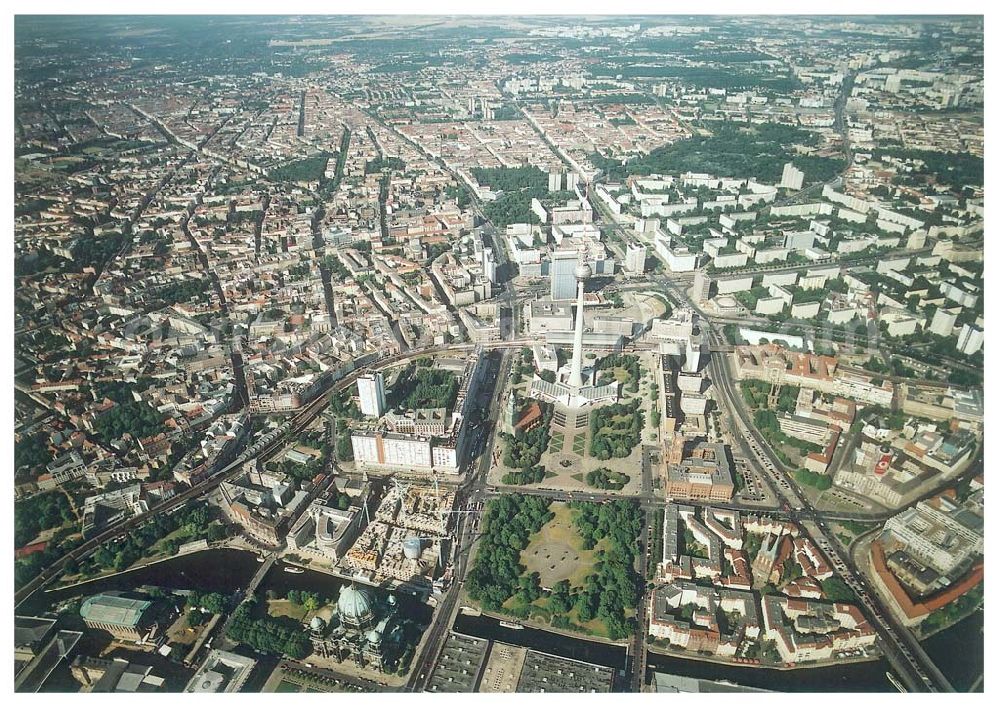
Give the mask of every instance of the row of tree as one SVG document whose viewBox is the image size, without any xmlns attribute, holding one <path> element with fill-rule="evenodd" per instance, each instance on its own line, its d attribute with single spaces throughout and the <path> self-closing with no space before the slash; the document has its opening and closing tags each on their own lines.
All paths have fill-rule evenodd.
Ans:
<svg viewBox="0 0 1000 708">
<path fill-rule="evenodd" d="M 158 514 L 142 526 L 129 532 L 122 540 L 106 543 L 99 547 L 91 558 L 90 563 L 96 569 L 110 569 L 122 571 L 148 554 L 160 539 L 168 535 L 178 532 L 163 548 L 169 554 L 176 554 L 181 543 L 208 537 L 210 528 L 210 512 L 206 503 L 200 502 L 172 514 Z M 79 568 L 69 563 L 65 571 L 71 574 L 77 572 Z M 214 533 L 225 535 L 225 527 L 214 525 L 220 530 Z"/>
</svg>

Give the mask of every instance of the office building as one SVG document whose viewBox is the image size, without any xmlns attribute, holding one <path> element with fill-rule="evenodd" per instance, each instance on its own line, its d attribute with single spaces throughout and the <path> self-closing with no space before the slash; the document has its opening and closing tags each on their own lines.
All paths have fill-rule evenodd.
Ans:
<svg viewBox="0 0 1000 708">
<path fill-rule="evenodd" d="M 982 348 L 984 339 L 984 335 L 983 331 L 975 327 L 965 324 L 959 334 L 957 342 L 957 349 L 968 356 L 974 354 Z"/>
<path fill-rule="evenodd" d="M 636 242 L 631 242 L 627 245 L 625 265 L 625 269 L 629 274 L 640 275 L 645 272 L 646 247 Z"/>
<path fill-rule="evenodd" d="M 363 415 L 371 417 L 379 417 L 383 415 L 386 409 L 385 386 L 383 374 L 379 371 L 359 377 L 357 383 L 360 402 L 360 408 Z"/>
<path fill-rule="evenodd" d="M 678 498 L 714 501 L 729 501 L 732 497 L 735 488 L 732 474 L 724 446 L 720 444 L 699 443 L 691 453 L 678 464 L 670 464 L 666 466 L 666 477 L 664 485 L 666 499 Z"/>
<path fill-rule="evenodd" d="M 961 308 L 942 308 L 937 309 L 929 327 L 929 331 L 940 336 L 945 337 L 951 336 L 955 326 L 958 316 L 961 312 Z"/>
<path fill-rule="evenodd" d="M 693 288 L 691 294 L 694 301 L 699 303 L 708 301 L 710 295 L 712 279 L 705 271 L 696 271 L 694 278 Z"/>
<path fill-rule="evenodd" d="M 804 173 L 789 162 L 784 165 L 781 181 L 779 187 L 797 190 L 801 190 L 804 179 Z"/>
</svg>

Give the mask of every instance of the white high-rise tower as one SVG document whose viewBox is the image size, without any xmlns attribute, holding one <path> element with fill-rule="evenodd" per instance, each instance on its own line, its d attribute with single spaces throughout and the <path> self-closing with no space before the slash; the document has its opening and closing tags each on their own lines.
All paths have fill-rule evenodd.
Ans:
<svg viewBox="0 0 1000 708">
<path fill-rule="evenodd" d="M 585 262 L 581 261 L 574 272 L 577 283 L 577 309 L 575 327 L 573 352 L 570 376 L 568 382 L 569 386 L 575 388 L 582 388 L 584 384 L 582 373 L 584 312 L 584 294 L 585 282 L 592 274 L 590 266 Z"/>
</svg>

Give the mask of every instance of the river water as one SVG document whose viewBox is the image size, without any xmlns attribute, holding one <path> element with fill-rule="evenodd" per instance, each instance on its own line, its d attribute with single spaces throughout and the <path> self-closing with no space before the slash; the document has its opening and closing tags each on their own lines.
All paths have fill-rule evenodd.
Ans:
<svg viewBox="0 0 1000 708">
<path fill-rule="evenodd" d="M 110 590 L 132 590 L 143 585 L 153 585 L 170 589 L 220 592 L 228 594 L 247 585 L 259 568 L 255 552 L 231 549 L 213 549 L 187 555 L 75 587 L 37 593 L 18 608 L 18 614 L 39 614 L 68 599 Z M 786 671 L 712 663 L 649 653 L 647 679 L 652 670 L 696 678 L 723 680 L 742 685 L 787 692 L 889 692 L 896 691 L 885 675 L 890 666 L 883 660 Z M 500 626 L 498 620 L 485 616 L 458 615 L 454 627 L 456 632 L 531 648 L 536 650 L 624 670 L 628 662 L 625 648 L 530 628 L 518 630 Z M 984 659 L 983 614 L 982 610 L 922 643 L 926 651 L 958 691 L 967 691 L 983 673 Z M 284 573 L 284 564 L 280 561 L 274 564 L 257 590 L 260 595 L 271 589 L 281 598 L 291 589 L 317 592 L 322 596 L 335 599 L 346 580 L 311 570 L 300 573 Z M 400 609 L 405 615 L 422 624 L 428 624 L 434 610 L 414 596 L 404 593 L 396 593 Z"/>
<path fill-rule="evenodd" d="M 962 621 L 922 642 L 923 648 L 958 692 L 968 692 L 972 686 L 984 673 L 984 615 L 982 608 Z M 980 692 L 984 689 L 981 683 L 976 692 Z"/>
<path fill-rule="evenodd" d="M 53 591 L 36 593 L 17 609 L 19 614 L 37 614 L 51 608 L 61 602 L 79 596 L 87 596 L 110 590 L 129 591 L 144 585 L 157 586 L 174 590 L 194 590 L 231 594 L 238 588 L 245 588 L 260 567 L 255 552 L 232 549 L 211 549 L 175 558 L 106 578 L 98 579 L 76 586 Z M 259 596 L 272 589 L 278 597 L 285 597 L 290 589 L 318 592 L 324 598 L 336 600 L 340 589 L 346 581 L 334 576 L 310 570 L 299 573 L 284 572 L 285 565 L 279 560 L 270 569 L 257 590 Z M 433 609 L 407 593 L 396 593 L 400 608 L 409 617 L 423 624 L 429 623 Z"/>
</svg>

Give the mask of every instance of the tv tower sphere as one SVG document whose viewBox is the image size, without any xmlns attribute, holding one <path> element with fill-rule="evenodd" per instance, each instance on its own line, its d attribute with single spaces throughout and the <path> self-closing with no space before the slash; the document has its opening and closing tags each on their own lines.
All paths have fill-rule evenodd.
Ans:
<svg viewBox="0 0 1000 708">
<path fill-rule="evenodd" d="M 580 281 L 586 280 L 592 276 L 592 270 L 588 263 L 581 263 L 575 268 L 574 274 L 577 280 Z"/>
</svg>

